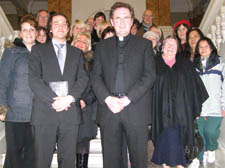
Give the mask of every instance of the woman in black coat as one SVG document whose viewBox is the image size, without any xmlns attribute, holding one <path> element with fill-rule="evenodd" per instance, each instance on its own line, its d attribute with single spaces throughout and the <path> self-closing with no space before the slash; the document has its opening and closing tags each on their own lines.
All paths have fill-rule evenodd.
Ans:
<svg viewBox="0 0 225 168">
<path fill-rule="evenodd" d="M 152 137 L 155 142 L 155 148 L 152 159 L 152 162 L 156 164 L 161 165 L 165 168 L 176 166 L 178 168 L 182 168 L 186 166 L 186 161 L 184 151 L 184 145 L 193 145 L 193 132 L 194 130 L 193 125 L 195 118 L 199 116 L 202 104 L 208 96 L 207 92 L 201 80 L 197 74 L 191 62 L 186 58 L 177 54 L 178 48 L 178 43 L 175 37 L 169 36 L 164 40 L 162 48 L 163 49 L 163 53 L 155 58 L 156 64 L 156 72 L 157 76 L 155 84 L 152 91 L 152 111 L 153 115 L 152 122 Z"/>
<path fill-rule="evenodd" d="M 91 88 L 90 83 L 89 84 L 82 95 L 81 99 L 80 100 L 80 104 L 79 104 L 82 110 L 83 114 L 83 123 L 80 125 L 78 137 L 77 152 L 77 157 L 76 168 L 87 168 L 88 164 L 89 148 L 90 144 L 90 140 L 95 138 L 97 134 L 97 125 L 95 124 L 96 108 L 96 98 Z M 84 68 L 90 77 L 93 65 L 93 53 L 90 49 L 91 43 L 91 37 L 89 33 L 85 32 L 82 32 L 77 34 L 74 38 L 72 42 L 72 45 L 80 49 L 84 52 Z"/>
</svg>

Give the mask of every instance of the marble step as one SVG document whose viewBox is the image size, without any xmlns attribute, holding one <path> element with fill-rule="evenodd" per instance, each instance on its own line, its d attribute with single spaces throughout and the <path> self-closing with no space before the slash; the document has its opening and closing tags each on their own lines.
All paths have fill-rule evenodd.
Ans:
<svg viewBox="0 0 225 168">
<path fill-rule="evenodd" d="M 90 144 L 90 150 L 88 166 L 90 168 L 101 168 L 103 167 L 102 152 L 101 141 L 99 136 L 97 136 L 97 138 L 91 141 Z M 57 158 L 57 154 L 54 154 L 53 157 L 52 164 L 51 168 L 56 168 L 58 167 Z M 0 168 L 3 166 L 5 158 L 5 153 L 0 155 Z"/>
</svg>

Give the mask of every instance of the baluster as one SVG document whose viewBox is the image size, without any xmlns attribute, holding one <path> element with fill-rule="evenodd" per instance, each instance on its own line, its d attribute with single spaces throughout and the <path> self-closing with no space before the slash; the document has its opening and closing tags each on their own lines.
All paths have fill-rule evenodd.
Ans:
<svg viewBox="0 0 225 168">
<path fill-rule="evenodd" d="M 218 16 L 216 18 L 216 42 L 217 46 L 216 44 L 218 51 L 220 48 L 220 43 L 222 42 L 221 31 L 221 26 L 220 28 L 221 24 L 221 18 L 222 17 Z"/>
<path fill-rule="evenodd" d="M 211 25 L 211 37 L 212 35 L 211 39 L 215 46 L 216 46 L 216 26 L 215 25 Z"/>
<path fill-rule="evenodd" d="M 0 59 L 1 59 L 3 51 L 4 51 L 5 37 L 3 35 L 0 39 L 1 46 L 0 49 Z"/>
<path fill-rule="evenodd" d="M 225 6 L 222 6 L 221 9 L 221 14 L 220 12 L 221 18 L 221 33 L 223 41 L 222 41 L 224 44 L 225 40 Z"/>
</svg>

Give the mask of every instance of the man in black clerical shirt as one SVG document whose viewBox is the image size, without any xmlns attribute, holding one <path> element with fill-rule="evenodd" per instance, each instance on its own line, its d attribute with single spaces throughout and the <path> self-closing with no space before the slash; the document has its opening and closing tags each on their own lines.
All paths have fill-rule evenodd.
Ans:
<svg viewBox="0 0 225 168">
<path fill-rule="evenodd" d="M 127 141 L 132 168 L 143 168 L 147 167 L 147 143 L 148 135 L 147 126 L 151 123 L 150 100 L 150 91 L 155 79 L 155 66 L 153 56 L 153 51 L 151 47 L 150 41 L 130 34 L 130 30 L 133 23 L 134 15 L 134 10 L 128 3 L 118 2 L 111 7 L 110 14 L 110 21 L 116 32 L 116 36 L 109 38 L 98 43 L 95 52 L 95 60 L 91 82 L 98 101 L 97 121 L 101 127 L 103 146 L 103 162 L 104 168 L 122 168 L 122 159 L 121 155 L 122 151 L 121 147 L 123 136 L 125 136 Z"/>
</svg>

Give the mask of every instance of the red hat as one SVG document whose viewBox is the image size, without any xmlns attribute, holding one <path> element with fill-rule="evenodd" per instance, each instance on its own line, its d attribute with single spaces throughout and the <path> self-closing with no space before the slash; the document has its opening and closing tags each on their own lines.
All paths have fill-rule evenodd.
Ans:
<svg viewBox="0 0 225 168">
<path fill-rule="evenodd" d="M 185 24 L 190 28 L 191 25 L 189 21 L 187 20 L 181 20 L 177 22 L 174 26 L 174 32 L 176 32 L 177 27 L 182 24 Z"/>
</svg>

